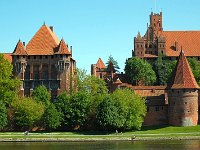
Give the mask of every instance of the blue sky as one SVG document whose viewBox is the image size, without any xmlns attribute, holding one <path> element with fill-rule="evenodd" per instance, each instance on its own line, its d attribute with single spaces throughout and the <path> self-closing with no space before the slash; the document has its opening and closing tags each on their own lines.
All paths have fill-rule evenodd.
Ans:
<svg viewBox="0 0 200 150">
<path fill-rule="evenodd" d="M 42 26 L 44 22 L 49 26 L 54 26 L 54 30 L 59 39 L 64 38 L 65 42 L 72 46 L 73 46 L 73 58 L 76 59 L 78 68 L 86 69 L 90 73 L 90 65 L 96 63 L 99 57 L 101 57 L 105 63 L 111 54 L 116 60 L 117 60 L 122 71 L 123 71 L 126 58 L 131 57 L 134 36 L 136 36 L 139 30 L 143 36 L 146 30 L 146 25 L 149 20 L 149 15 L 151 11 L 158 12 L 162 9 L 163 15 L 163 26 L 164 30 L 200 30 L 200 0 L 156 0 L 156 10 L 155 7 L 155 0 L 0 0 L 0 52 L 13 52 L 14 49 L 19 39 L 28 43 L 38 29 Z"/>
</svg>

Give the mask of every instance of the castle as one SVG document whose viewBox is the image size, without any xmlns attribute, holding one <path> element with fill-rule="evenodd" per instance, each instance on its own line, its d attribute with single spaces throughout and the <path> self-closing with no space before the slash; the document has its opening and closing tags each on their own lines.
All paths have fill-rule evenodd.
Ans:
<svg viewBox="0 0 200 150">
<path fill-rule="evenodd" d="M 147 26 L 147 31 L 145 35 L 141 37 L 140 32 L 134 39 L 134 44 L 133 57 L 137 57 L 148 60 L 153 60 L 157 58 L 159 54 L 162 54 L 170 59 L 177 59 L 178 61 L 172 78 L 172 82 L 165 86 L 134 86 L 127 83 L 126 77 L 123 73 L 119 74 L 115 72 L 114 65 L 110 62 L 107 68 L 100 58 L 97 63 L 91 66 L 91 74 L 105 80 L 107 84 L 109 91 L 112 92 L 118 88 L 131 88 L 137 94 L 146 98 L 147 114 L 144 121 L 144 125 L 164 125 L 187 126 L 197 125 L 199 116 L 198 109 L 199 111 L 199 93 L 198 91 L 199 87 L 196 81 L 189 65 L 186 57 L 194 57 L 200 60 L 200 51 L 198 50 L 200 43 L 200 31 L 163 31 L 162 22 L 162 12 L 158 14 L 151 13 L 150 18 L 150 25 Z M 22 96 L 30 96 L 35 88 L 39 85 L 43 85 L 48 89 L 51 94 L 52 98 L 56 98 L 56 96 L 65 91 L 70 93 L 73 89 L 75 85 L 75 81 L 73 79 L 76 73 L 75 69 L 76 65 L 76 61 L 72 57 L 72 46 L 70 49 L 63 39 L 59 40 L 53 31 L 53 27 L 49 27 L 44 24 L 37 32 L 29 42 L 27 45 L 19 40 L 12 54 L 4 54 L 4 57 L 10 61 L 13 65 L 13 74 L 19 78 L 22 82 L 19 94 Z"/>
<path fill-rule="evenodd" d="M 12 54 L 4 54 L 4 57 L 10 61 L 13 65 L 13 72 L 14 76 L 18 77 L 22 82 L 21 89 L 20 87 L 19 95 L 24 96 L 30 96 L 35 88 L 40 85 L 44 85 L 48 89 L 51 94 L 52 99 L 56 98 L 56 96 L 65 91 L 69 92 L 73 89 L 74 83 L 73 77 L 75 74 L 75 66 L 76 62 L 72 57 L 72 47 L 69 48 L 67 44 L 65 43 L 64 39 L 59 40 L 53 30 L 52 26 L 48 27 L 45 23 L 36 33 L 27 45 L 23 41 L 19 40 Z"/>
<path fill-rule="evenodd" d="M 142 37 L 139 32 L 137 36 L 134 39 L 134 49 L 132 52 L 132 57 L 138 57 L 149 61 L 153 61 L 161 54 L 167 57 L 171 60 L 178 60 L 176 67 L 172 76 L 171 82 L 166 86 L 145 86 L 137 85 L 135 86 L 128 84 L 126 77 L 123 73 L 119 74 L 116 73 L 111 62 L 106 68 L 102 61 L 100 57 L 96 64 L 92 64 L 91 69 L 91 74 L 104 79 L 107 83 L 108 88 L 111 93 L 118 88 L 131 88 L 137 94 L 141 96 L 146 98 L 147 114 L 144 121 L 144 125 L 164 125 L 187 126 L 192 126 L 198 124 L 199 112 L 198 114 L 199 106 L 199 93 L 198 91 L 199 87 L 195 79 L 187 60 L 186 56 L 195 58 L 200 61 L 200 53 L 199 49 L 200 41 L 200 31 L 163 31 L 162 22 L 162 12 L 158 14 L 154 13 L 150 13 L 150 25 L 147 25 L 147 29 L 146 34 Z"/>
</svg>

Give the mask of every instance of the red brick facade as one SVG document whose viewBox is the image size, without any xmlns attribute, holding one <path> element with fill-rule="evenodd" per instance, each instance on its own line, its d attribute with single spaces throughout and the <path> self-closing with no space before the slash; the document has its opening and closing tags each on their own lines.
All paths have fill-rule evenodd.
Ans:
<svg viewBox="0 0 200 150">
<path fill-rule="evenodd" d="M 70 50 L 67 45 L 62 38 L 61 42 L 59 40 L 53 31 L 53 27 L 49 27 L 44 24 L 33 37 L 27 45 L 26 45 L 20 41 L 18 42 L 14 51 L 12 54 L 13 74 L 19 78 L 23 83 L 20 90 L 19 94 L 22 96 L 27 95 L 25 96 L 30 96 L 34 88 L 40 85 L 44 85 L 48 89 L 54 99 L 58 94 L 59 94 L 65 91 L 69 92 L 74 85 L 74 81 L 72 80 L 74 75 L 75 69 L 75 61 L 72 57 L 72 47 Z"/>
</svg>

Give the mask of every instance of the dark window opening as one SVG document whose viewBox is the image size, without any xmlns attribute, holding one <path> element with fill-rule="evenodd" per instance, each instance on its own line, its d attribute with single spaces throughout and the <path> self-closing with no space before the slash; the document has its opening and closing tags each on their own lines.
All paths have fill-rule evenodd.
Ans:
<svg viewBox="0 0 200 150">
<path fill-rule="evenodd" d="M 159 111 L 159 107 L 157 107 L 159 106 L 155 107 L 155 111 Z"/>
</svg>

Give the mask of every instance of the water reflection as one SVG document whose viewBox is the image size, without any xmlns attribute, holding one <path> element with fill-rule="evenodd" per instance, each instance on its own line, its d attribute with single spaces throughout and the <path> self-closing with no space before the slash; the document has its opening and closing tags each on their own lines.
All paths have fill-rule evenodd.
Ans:
<svg viewBox="0 0 200 150">
<path fill-rule="evenodd" d="M 200 148 L 200 140 L 181 140 L 177 141 L 149 141 L 129 142 L 76 142 L 48 143 L 36 143 L 32 142 L 24 143 L 0 143 L 0 150 L 189 150 L 199 150 Z"/>
</svg>

